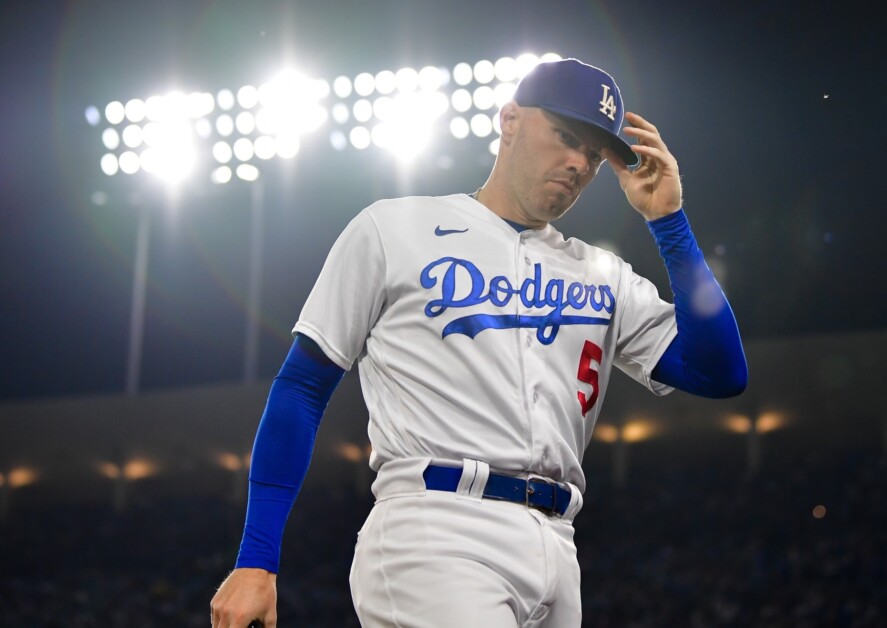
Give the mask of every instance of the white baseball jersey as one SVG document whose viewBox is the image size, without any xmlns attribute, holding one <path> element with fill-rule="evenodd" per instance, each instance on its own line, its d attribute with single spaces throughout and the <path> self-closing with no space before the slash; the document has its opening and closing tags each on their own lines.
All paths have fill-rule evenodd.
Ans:
<svg viewBox="0 0 887 628">
<path fill-rule="evenodd" d="M 677 332 L 673 306 L 660 299 L 654 286 L 616 255 L 572 238 L 567 240 L 553 226 L 520 232 L 467 194 L 440 197 L 412 197 L 376 202 L 356 216 L 337 240 L 292 332 L 310 336 L 337 365 L 347 370 L 358 359 L 362 387 L 369 412 L 370 464 L 375 471 L 390 460 L 424 457 L 447 461 L 484 460 L 496 471 L 533 473 L 586 488 L 580 460 L 592 434 L 614 364 L 658 395 L 672 389 L 650 380 L 650 373 Z"/>
</svg>

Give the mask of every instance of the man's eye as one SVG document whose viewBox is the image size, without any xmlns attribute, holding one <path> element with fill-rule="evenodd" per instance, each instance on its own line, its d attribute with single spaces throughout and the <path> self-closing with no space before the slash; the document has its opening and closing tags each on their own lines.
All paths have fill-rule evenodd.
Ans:
<svg viewBox="0 0 887 628">
<path fill-rule="evenodd" d="M 558 130 L 557 132 L 560 138 L 564 143 L 573 148 L 578 147 L 579 143 L 576 137 L 571 134 L 567 132 L 562 130 Z"/>
</svg>

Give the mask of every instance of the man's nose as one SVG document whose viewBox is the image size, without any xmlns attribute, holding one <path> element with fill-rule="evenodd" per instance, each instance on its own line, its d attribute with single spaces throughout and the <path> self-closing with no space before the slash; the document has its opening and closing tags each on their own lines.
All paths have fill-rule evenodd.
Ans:
<svg viewBox="0 0 887 628">
<path fill-rule="evenodd" d="M 568 169 L 576 173 L 581 177 L 588 173 L 590 169 L 590 161 L 588 157 L 584 152 L 576 150 L 572 150 L 568 164 Z"/>
</svg>

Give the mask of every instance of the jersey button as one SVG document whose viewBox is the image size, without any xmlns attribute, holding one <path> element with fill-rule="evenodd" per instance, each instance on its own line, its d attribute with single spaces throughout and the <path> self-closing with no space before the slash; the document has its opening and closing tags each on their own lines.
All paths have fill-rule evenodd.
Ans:
<svg viewBox="0 0 887 628">
<path fill-rule="evenodd" d="M 527 265 L 530 265 L 531 263 L 531 261 L 529 257 L 527 256 L 525 256 L 524 260 Z"/>
<path fill-rule="evenodd" d="M 530 347 L 532 344 L 532 334 L 530 334 L 528 333 L 526 337 L 526 343 L 527 347 Z"/>
<path fill-rule="evenodd" d="M 533 395 L 533 401 L 536 402 L 538 401 L 538 396 L 539 398 L 538 392 L 534 392 Z"/>
</svg>

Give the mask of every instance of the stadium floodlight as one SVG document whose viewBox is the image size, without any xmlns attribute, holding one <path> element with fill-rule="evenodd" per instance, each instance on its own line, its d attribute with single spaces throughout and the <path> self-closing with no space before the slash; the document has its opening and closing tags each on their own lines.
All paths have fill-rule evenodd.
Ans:
<svg viewBox="0 0 887 628">
<path fill-rule="evenodd" d="M 143 131 L 142 127 L 136 124 L 131 124 L 124 128 L 122 135 L 122 138 L 125 145 L 130 148 L 137 148 L 143 143 Z"/>
<path fill-rule="evenodd" d="M 138 154 L 132 151 L 124 151 L 119 158 L 119 162 L 120 170 L 126 174 L 135 174 L 140 168 L 140 162 Z"/>
<path fill-rule="evenodd" d="M 162 142 L 162 138 L 163 126 L 157 122 L 150 122 L 143 127 L 143 138 L 144 142 L 147 147 L 154 147 Z"/>
<path fill-rule="evenodd" d="M 126 118 L 131 122 L 137 123 L 142 121 L 146 115 L 146 107 L 145 102 L 135 97 L 127 102 L 124 108 Z"/>
<path fill-rule="evenodd" d="M 385 70 L 376 74 L 374 81 L 375 81 L 375 88 L 380 94 L 385 95 L 392 93 L 397 87 L 396 74 L 389 70 Z"/>
<path fill-rule="evenodd" d="M 232 177 L 232 172 L 229 166 L 221 166 L 211 171 L 210 180 L 215 184 L 224 184 L 229 182 Z"/>
<path fill-rule="evenodd" d="M 275 139 L 275 146 L 278 157 L 285 159 L 291 159 L 297 155 L 301 146 L 299 136 L 295 134 L 279 134 Z"/>
<path fill-rule="evenodd" d="M 348 140 L 343 132 L 337 129 L 330 132 L 330 142 L 332 146 L 335 150 L 340 152 L 346 150 L 348 145 Z"/>
<path fill-rule="evenodd" d="M 373 128 L 371 135 L 373 143 L 392 152 L 402 161 L 409 161 L 419 154 L 430 144 L 434 123 L 449 109 L 449 101 L 445 95 L 438 91 L 402 92 L 381 108 L 384 116 L 376 116 L 382 121 Z"/>
<path fill-rule="evenodd" d="M 192 171 L 196 161 L 196 152 L 193 135 L 197 133 L 203 140 L 213 134 L 209 121 L 202 117 L 211 112 L 215 104 L 210 94 L 197 92 L 188 95 L 178 92 L 172 92 L 164 96 L 154 95 L 144 100 L 133 98 L 124 105 L 119 101 L 111 101 L 105 108 L 105 116 L 108 122 L 114 126 L 126 123 L 122 131 L 112 127 L 102 131 L 102 142 L 108 150 L 115 151 L 120 145 L 122 136 L 123 151 L 118 155 L 111 153 L 103 155 L 100 164 L 103 173 L 113 177 L 118 171 L 131 175 L 141 171 L 156 175 L 166 182 L 173 183 L 180 182 Z M 201 117 L 196 123 L 192 123 L 193 117 Z"/>
<path fill-rule="evenodd" d="M 374 101 L 372 105 L 372 113 L 378 120 L 385 121 L 392 119 L 395 114 L 395 100 L 387 96 L 381 96 Z"/>
<path fill-rule="evenodd" d="M 246 162 L 253 158 L 254 152 L 253 142 L 249 138 L 242 137 L 234 142 L 233 151 L 235 157 L 242 162 Z"/>
<path fill-rule="evenodd" d="M 274 157 L 277 153 L 277 143 L 274 137 L 264 135 L 257 138 L 254 143 L 254 152 L 256 157 L 263 160 L 268 160 Z"/>
<path fill-rule="evenodd" d="M 248 182 L 256 181 L 259 177 L 259 169 L 250 164 L 239 164 L 236 169 L 236 175 L 241 179 Z"/>
<path fill-rule="evenodd" d="M 522 78 L 539 63 L 540 59 L 534 53 L 524 53 L 516 58 L 517 74 L 518 79 Z"/>
<path fill-rule="evenodd" d="M 260 115 L 263 119 L 263 127 L 260 132 L 270 135 L 297 137 L 315 130 L 325 123 L 328 115 L 327 109 L 319 103 L 329 94 L 329 85 L 326 81 L 308 78 L 290 70 L 282 73 L 259 88 Z"/>
<path fill-rule="evenodd" d="M 494 95 L 495 107 L 499 109 L 512 99 L 516 88 L 516 83 L 505 82 L 498 85 L 494 88 Z"/>
<path fill-rule="evenodd" d="M 162 96 L 158 95 L 152 95 L 146 99 L 145 103 L 146 117 L 149 121 L 158 121 L 163 118 L 164 104 L 164 100 Z"/>
<path fill-rule="evenodd" d="M 476 136 L 482 138 L 489 136 L 493 131 L 493 127 L 492 120 L 489 116 L 482 113 L 473 115 L 470 121 L 471 132 Z"/>
<path fill-rule="evenodd" d="M 494 89 L 487 85 L 482 85 L 475 90 L 472 99 L 475 107 L 480 110 L 488 110 L 494 107 L 496 101 Z"/>
<path fill-rule="evenodd" d="M 211 93 L 200 92 L 192 92 L 186 96 L 186 106 L 188 117 L 195 119 L 206 116 L 213 112 L 215 105 L 215 101 Z"/>
<path fill-rule="evenodd" d="M 102 141 L 105 147 L 109 150 L 114 150 L 120 145 L 120 135 L 114 128 L 106 128 L 102 134 Z"/>
<path fill-rule="evenodd" d="M 333 89 L 336 96 L 343 99 L 349 97 L 354 89 L 351 80 L 345 76 L 338 76 L 333 83 Z"/>
<path fill-rule="evenodd" d="M 493 63 L 488 60 L 481 60 L 474 65 L 473 70 L 474 77 L 476 81 L 482 84 L 486 84 L 492 82 L 495 78 L 495 68 Z"/>
<path fill-rule="evenodd" d="M 210 121 L 206 118 L 201 118 L 196 120 L 194 124 L 194 129 L 197 136 L 202 139 L 205 140 L 211 137 L 212 133 L 212 125 Z"/>
<path fill-rule="evenodd" d="M 402 93 L 409 93 L 415 91 L 419 85 L 419 74 L 414 68 L 406 67 L 397 71 L 396 76 L 396 86 L 398 91 Z"/>
<path fill-rule="evenodd" d="M 216 131 L 223 137 L 228 137 L 235 131 L 235 123 L 233 118 L 227 114 L 221 114 L 216 120 Z"/>
<path fill-rule="evenodd" d="M 355 93 L 364 97 L 372 94 L 375 88 L 375 80 L 373 75 L 369 73 L 360 73 L 355 77 L 353 85 Z"/>
<path fill-rule="evenodd" d="M 156 144 L 150 150 L 155 151 L 157 166 L 151 171 L 166 182 L 173 184 L 183 181 L 191 172 L 196 164 L 197 158 L 191 127 L 186 121 L 178 120 L 161 123 Z"/>
<path fill-rule="evenodd" d="M 472 108 L 473 100 L 471 93 L 466 89 L 457 89 L 453 93 L 451 97 L 453 108 L 457 111 L 463 113 L 468 111 Z"/>
<path fill-rule="evenodd" d="M 418 84 L 420 89 L 424 91 L 435 91 L 440 89 L 445 86 L 449 79 L 449 76 L 446 70 L 433 66 L 425 66 L 418 72 Z"/>
<path fill-rule="evenodd" d="M 473 79 L 473 71 L 471 65 L 463 62 L 456 65 L 453 71 L 453 79 L 457 85 L 464 86 L 469 85 Z"/>
<path fill-rule="evenodd" d="M 468 122 L 464 117 L 456 116 L 450 122 L 450 130 L 453 136 L 457 139 L 465 139 L 470 133 L 470 127 Z"/>
<path fill-rule="evenodd" d="M 109 101 L 104 107 L 90 106 L 83 111 L 87 124 L 101 129 L 102 154 L 98 165 L 105 176 L 134 175 L 142 171 L 170 184 L 180 183 L 204 162 L 211 182 L 220 186 L 236 179 L 249 182 L 258 181 L 261 173 L 256 164 L 275 158 L 292 159 L 301 151 L 303 137 L 329 124 L 329 143 L 337 151 L 367 149 L 374 145 L 395 155 L 400 161 L 409 161 L 428 149 L 435 137 L 451 135 L 455 140 L 476 141 L 495 155 L 499 146 L 499 120 L 493 111 L 511 100 L 518 81 L 538 63 L 561 58 L 554 53 L 524 55 L 457 64 L 450 69 L 428 65 L 419 70 L 409 67 L 337 77 L 331 83 L 287 70 L 264 84 L 221 89 L 215 93 L 174 91 L 163 95 Z M 138 393 L 150 213 L 143 211 L 140 215 L 135 255 L 133 299 L 126 389 L 129 394 Z M 258 317 L 257 290 L 251 287 L 245 373 L 246 381 L 254 380 Z M 251 186 L 254 231 L 261 226 L 262 184 Z M 258 268 L 262 240 L 253 234 L 256 251 L 250 265 Z M 454 159 L 444 154 L 436 159 L 440 168 L 451 168 Z"/>
<path fill-rule="evenodd" d="M 246 109 L 250 109 L 254 107 L 258 104 L 258 91 L 256 87 L 251 85 L 245 85 L 240 88 L 237 93 L 237 101 L 242 108 Z"/>
<path fill-rule="evenodd" d="M 119 170 L 119 164 L 117 156 L 110 153 L 105 153 L 100 160 L 100 167 L 104 174 L 108 176 L 114 176 Z"/>
<path fill-rule="evenodd" d="M 332 106 L 332 116 L 334 121 L 338 124 L 342 125 L 348 122 L 350 115 L 350 110 L 346 104 L 340 102 Z"/>
<path fill-rule="evenodd" d="M 352 129 L 349 135 L 349 139 L 351 143 L 356 149 L 361 150 L 368 148 L 371 143 L 371 135 L 368 129 L 361 126 L 357 126 Z"/>
<path fill-rule="evenodd" d="M 91 105 L 85 108 L 84 114 L 88 124 L 93 127 L 98 125 L 101 121 L 101 115 L 97 107 Z"/>
<path fill-rule="evenodd" d="M 217 145 L 224 140 L 230 154 L 235 145 L 240 161 L 292 158 L 301 150 L 302 138 L 329 123 L 329 142 L 337 152 L 352 147 L 361 151 L 373 145 L 394 152 L 401 160 L 415 157 L 429 146 L 434 136 L 447 135 L 458 140 L 488 137 L 499 132 L 498 117 L 493 113 L 512 98 L 518 81 L 538 62 L 561 58 L 553 52 L 542 55 L 529 53 L 470 63 L 462 62 L 448 68 L 430 65 L 417 69 L 412 67 L 338 76 L 331 82 L 309 78 L 293 70 L 284 71 L 266 83 L 221 89 L 214 93 L 199 91 L 170 93 L 107 103 L 103 109 L 88 106 L 84 114 L 89 125 L 98 126 L 104 121 L 101 140 L 106 150 L 99 163 L 106 176 L 150 172 L 169 182 L 179 182 L 196 168 L 202 156 L 215 166 L 207 169 L 215 183 L 224 179 L 217 171 L 233 157 Z M 494 150 L 498 145 L 494 138 L 485 142 L 487 150 Z"/>
<path fill-rule="evenodd" d="M 216 100 L 220 109 L 224 111 L 230 110 L 236 105 L 236 100 L 232 91 L 228 89 L 222 89 L 217 93 Z"/>
<path fill-rule="evenodd" d="M 111 124 L 116 125 L 123 121 L 125 117 L 125 109 L 123 104 L 118 101 L 111 101 L 105 108 L 105 116 L 107 121 Z"/>
<path fill-rule="evenodd" d="M 243 111 L 236 116 L 235 123 L 235 127 L 239 133 L 245 136 L 250 134 L 255 130 L 257 123 L 257 116 L 255 116 L 249 111 Z M 267 129 L 263 128 L 261 132 L 269 132 Z M 262 113 L 261 111 L 258 117 L 262 118 Z"/>
<path fill-rule="evenodd" d="M 503 57 L 496 61 L 494 65 L 494 71 L 497 80 L 501 82 L 509 82 L 514 81 L 517 77 L 517 70 L 518 70 L 516 61 L 510 57 Z"/>
<path fill-rule="evenodd" d="M 373 107 L 369 100 L 361 99 L 354 103 L 353 112 L 354 117 L 358 122 L 365 123 L 371 119 L 373 115 Z"/>
</svg>

